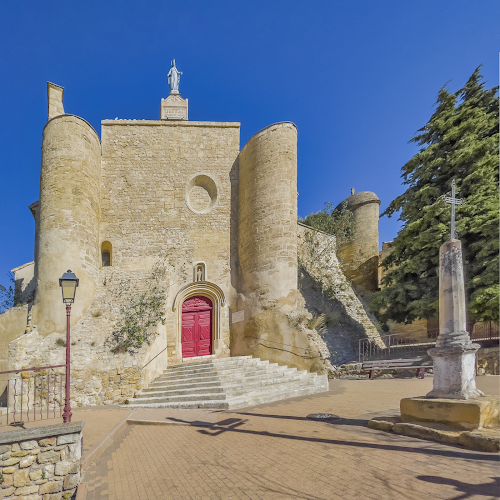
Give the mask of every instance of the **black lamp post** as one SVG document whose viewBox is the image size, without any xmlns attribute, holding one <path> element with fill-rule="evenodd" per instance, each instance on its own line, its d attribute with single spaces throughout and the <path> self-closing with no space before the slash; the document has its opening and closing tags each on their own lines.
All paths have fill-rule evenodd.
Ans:
<svg viewBox="0 0 500 500">
<path fill-rule="evenodd" d="M 66 371 L 65 394 L 65 403 L 63 415 L 63 423 L 70 423 L 72 416 L 70 402 L 70 320 L 71 304 L 74 302 L 76 291 L 79 281 L 75 274 L 69 270 L 58 280 L 62 290 L 63 301 L 66 305 L 67 326 L 66 331 Z"/>
</svg>

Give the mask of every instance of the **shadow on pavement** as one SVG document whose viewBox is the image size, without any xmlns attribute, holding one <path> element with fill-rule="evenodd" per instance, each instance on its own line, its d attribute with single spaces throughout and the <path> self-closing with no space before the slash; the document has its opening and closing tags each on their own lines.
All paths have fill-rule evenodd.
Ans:
<svg viewBox="0 0 500 500">
<path fill-rule="evenodd" d="M 480 484 L 471 484 L 456 480 L 435 476 L 416 476 L 417 479 L 436 484 L 453 486 L 459 492 L 464 493 L 455 497 L 451 500 L 460 500 L 479 495 L 484 496 L 488 496 L 491 498 L 499 498 L 491 495 L 497 495 L 500 491 L 500 478 L 491 478 L 493 482 Z"/>
</svg>

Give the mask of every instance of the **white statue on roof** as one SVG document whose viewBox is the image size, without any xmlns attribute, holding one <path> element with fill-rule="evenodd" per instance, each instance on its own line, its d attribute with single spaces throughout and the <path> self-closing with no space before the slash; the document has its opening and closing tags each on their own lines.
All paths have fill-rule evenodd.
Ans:
<svg viewBox="0 0 500 500">
<path fill-rule="evenodd" d="M 170 93 L 179 93 L 180 74 L 184 74 L 176 68 L 175 61 L 175 59 L 171 61 L 171 68 L 168 74 L 168 82 L 170 89 Z"/>
</svg>

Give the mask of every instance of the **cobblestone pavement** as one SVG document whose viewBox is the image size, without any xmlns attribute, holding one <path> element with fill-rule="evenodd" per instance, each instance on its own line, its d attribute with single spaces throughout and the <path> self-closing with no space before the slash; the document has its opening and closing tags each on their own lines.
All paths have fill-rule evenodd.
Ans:
<svg viewBox="0 0 500 500">
<path fill-rule="evenodd" d="M 196 425 L 130 425 L 117 441 L 111 445 L 84 475 L 88 489 L 87 500 L 192 499 L 401 499 L 500 499 L 499 464 L 497 455 L 472 451 L 369 429 L 365 425 L 369 418 L 398 408 L 401 397 L 422 395 L 430 390 L 433 381 L 429 378 L 424 380 L 408 379 L 353 380 L 331 381 L 330 392 L 241 410 L 206 413 L 206 420 L 199 412 L 154 410 L 150 420 L 204 421 L 212 427 Z M 482 377 L 478 382 L 479 387 L 489 393 L 498 392 L 498 377 Z M 315 421 L 305 418 L 309 413 L 335 413 L 340 419 L 328 422 Z M 147 419 L 147 410 L 141 410 L 141 419 Z"/>
</svg>

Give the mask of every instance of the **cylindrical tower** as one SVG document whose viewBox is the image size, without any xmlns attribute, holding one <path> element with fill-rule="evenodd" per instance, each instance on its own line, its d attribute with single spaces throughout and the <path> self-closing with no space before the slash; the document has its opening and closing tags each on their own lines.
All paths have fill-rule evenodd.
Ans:
<svg viewBox="0 0 500 500">
<path fill-rule="evenodd" d="M 80 280 L 71 317 L 73 325 L 81 318 L 89 306 L 95 291 L 100 262 L 99 243 L 99 191 L 101 152 L 99 137 L 93 128 L 84 120 L 76 116 L 64 114 L 50 119 L 44 127 L 43 136 L 41 169 L 38 254 L 36 263 L 37 291 L 32 322 L 37 325 L 39 332 L 44 335 L 65 331 L 65 314 L 58 279 L 70 268 Z"/>
<path fill-rule="evenodd" d="M 347 278 L 351 280 L 356 291 L 365 296 L 377 290 L 378 286 L 379 239 L 378 230 L 380 201 L 374 192 L 365 191 L 351 195 L 336 208 L 340 207 L 346 202 L 346 208 L 354 214 L 355 228 L 352 240 L 340 246 L 338 253 L 342 268 Z"/>
<path fill-rule="evenodd" d="M 265 295 L 270 300 L 276 300 L 287 296 L 291 290 L 297 290 L 297 130 L 294 124 L 287 121 L 267 127 L 252 137 L 242 150 L 239 159 L 239 258 L 245 290 Z"/>
</svg>

